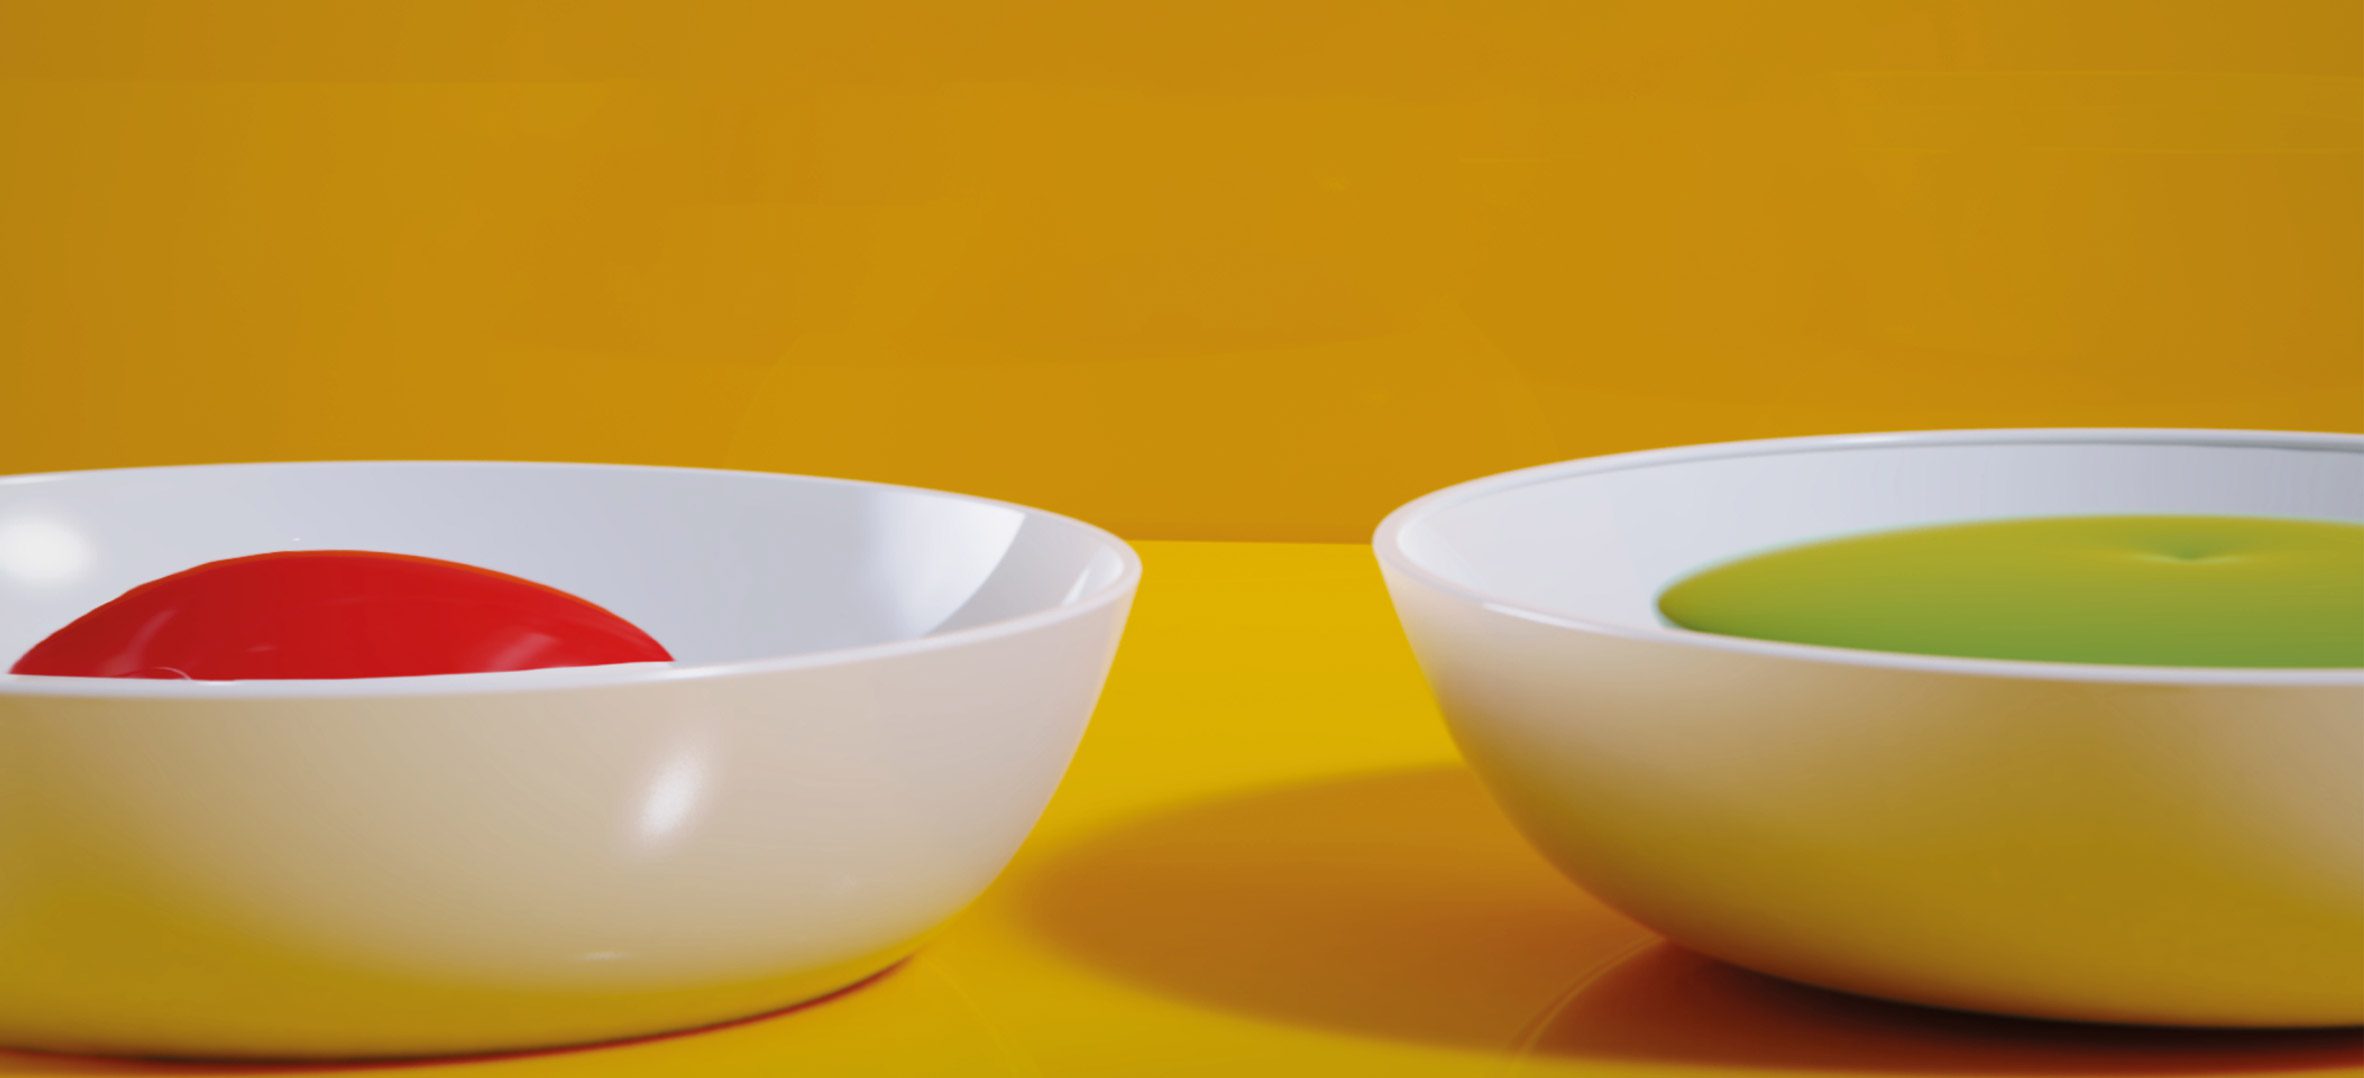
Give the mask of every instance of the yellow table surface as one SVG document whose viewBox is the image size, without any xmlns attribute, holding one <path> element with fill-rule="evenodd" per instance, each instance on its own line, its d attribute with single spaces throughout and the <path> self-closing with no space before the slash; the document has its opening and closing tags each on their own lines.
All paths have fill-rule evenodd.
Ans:
<svg viewBox="0 0 2364 1078">
<path fill-rule="evenodd" d="M 2240 1035 L 2094 1029 L 1942 1014 L 1791 987 L 1684 955 L 1592 901 L 1530 853 L 1459 764 L 1388 609 L 1367 549 L 1355 544 L 1142 543 L 1149 576 L 1093 731 L 1035 837 L 994 887 L 915 960 L 862 989 L 811 1008 L 704 1032 L 594 1049 L 403 1067 L 510 1076 L 743 1075 L 1682 1075 L 1748 1071 L 1857 1075 L 2364 1073 L 2364 1033 Z M 112 1062 L 0 1053 L 0 1076 L 271 1073 L 273 1068 Z"/>
</svg>

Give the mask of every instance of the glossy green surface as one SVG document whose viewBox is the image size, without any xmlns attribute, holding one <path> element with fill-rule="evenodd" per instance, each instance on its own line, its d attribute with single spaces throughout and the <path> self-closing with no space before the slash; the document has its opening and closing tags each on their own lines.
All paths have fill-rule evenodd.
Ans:
<svg viewBox="0 0 2364 1078">
<path fill-rule="evenodd" d="M 1683 628 L 1767 640 L 1947 656 L 2111 664 L 2223 667 L 2364 667 L 2364 525 L 2320 521 L 2214 516 L 2088 516 L 1974 522 L 1844 537 L 1775 550 L 1709 568 L 1675 584 L 1659 598 L 1662 615 Z"/>
</svg>

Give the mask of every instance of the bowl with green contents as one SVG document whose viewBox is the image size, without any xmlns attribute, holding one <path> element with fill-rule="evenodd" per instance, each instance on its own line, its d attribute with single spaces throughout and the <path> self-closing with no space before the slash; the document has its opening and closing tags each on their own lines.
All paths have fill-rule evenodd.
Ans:
<svg viewBox="0 0 2364 1078">
<path fill-rule="evenodd" d="M 1745 967 L 1822 987 L 1947 1008 L 2093 1022 L 2280 1028 L 2364 1024 L 2364 436 L 2204 430 L 2000 430 L 1857 435 L 1707 445 L 1578 460 L 1489 477 L 1427 495 L 1386 518 L 1374 543 L 1399 615 L 1462 751 L 1534 844 L 1582 886 L 1681 944 Z"/>
</svg>

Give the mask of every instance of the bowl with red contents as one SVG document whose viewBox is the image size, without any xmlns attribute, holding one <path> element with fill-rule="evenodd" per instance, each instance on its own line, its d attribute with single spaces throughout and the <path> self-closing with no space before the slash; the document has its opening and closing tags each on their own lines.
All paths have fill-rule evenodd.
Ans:
<svg viewBox="0 0 2364 1078">
<path fill-rule="evenodd" d="M 954 494 L 815 477 L 656 467 L 458 462 L 354 462 L 127 469 L 0 478 L 0 847 L 0 1047 L 161 1057 L 339 1059 L 476 1053 L 593 1042 L 725 1021 L 825 996 L 887 969 L 984 888 L 1016 850 L 1060 779 L 1096 700 L 1140 573 L 1132 551 L 1108 533 L 1048 512 Z"/>
</svg>

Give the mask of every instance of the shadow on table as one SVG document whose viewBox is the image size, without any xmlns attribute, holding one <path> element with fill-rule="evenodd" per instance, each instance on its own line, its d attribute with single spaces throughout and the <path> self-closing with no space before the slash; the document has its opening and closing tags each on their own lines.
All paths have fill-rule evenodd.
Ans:
<svg viewBox="0 0 2364 1078">
<path fill-rule="evenodd" d="M 907 959 L 838 991 L 778 1009 L 685 1030 L 665 1031 L 605 1041 L 468 1055 L 411 1058 L 274 1062 L 128 1058 L 0 1049 L 0 1077 L 68 1078 L 72 1076 L 117 1076 L 121 1078 L 160 1078 L 208 1076 L 212 1078 L 293 1078 L 304 1075 L 359 1074 L 470 1067 L 474 1065 L 559 1060 L 582 1054 L 636 1049 L 661 1050 L 698 1038 L 758 1030 L 777 1020 L 854 995 L 892 978 L 907 982 L 900 975 L 911 962 Z"/>
<path fill-rule="evenodd" d="M 1198 806 L 1118 827 L 1048 859 L 1022 898 L 1035 930 L 1067 951 L 1136 983 L 1237 1012 L 1356 1033 L 1552 1058 L 1929 1073 L 2191 1074 L 2302 1070 L 2364 1064 L 2364 1032 L 2237 1033 L 2094 1027 L 1973 1016 L 1883 1003 L 1791 985 L 1724 966 L 1663 944 L 1566 883 L 1525 846 L 1466 772 L 1434 769 L 1290 788 Z"/>
</svg>

